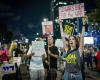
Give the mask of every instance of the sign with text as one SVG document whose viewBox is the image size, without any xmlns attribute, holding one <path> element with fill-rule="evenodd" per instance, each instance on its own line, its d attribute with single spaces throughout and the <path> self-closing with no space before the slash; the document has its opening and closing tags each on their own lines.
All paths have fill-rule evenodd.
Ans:
<svg viewBox="0 0 100 80">
<path fill-rule="evenodd" d="M 74 18 L 79 17 L 83 17 L 84 15 L 84 3 L 79 3 L 81 4 L 76 4 L 67 6 L 59 7 L 59 18 L 62 19 Z"/>
<path fill-rule="evenodd" d="M 2 75 L 7 74 L 15 73 L 16 71 L 15 65 L 14 64 L 10 64 L 6 63 L 7 64 L 3 64 L 0 68 L 2 70 L 0 70 L 2 73 Z"/>
<path fill-rule="evenodd" d="M 35 54 L 34 56 L 42 56 L 43 54 L 44 52 L 45 54 L 44 42 L 45 41 L 32 41 L 32 52 L 36 53 Z"/>
<path fill-rule="evenodd" d="M 46 22 L 42 22 L 42 29 L 43 35 L 47 34 L 48 35 L 53 35 L 53 22 L 51 21 L 44 21 Z"/>
</svg>

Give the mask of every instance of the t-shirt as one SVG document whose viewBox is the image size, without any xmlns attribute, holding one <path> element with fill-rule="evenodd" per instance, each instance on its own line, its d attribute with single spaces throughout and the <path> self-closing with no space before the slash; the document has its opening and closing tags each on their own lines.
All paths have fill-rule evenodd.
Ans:
<svg viewBox="0 0 100 80">
<path fill-rule="evenodd" d="M 55 58 L 51 56 L 50 57 L 50 68 L 56 68 L 57 70 L 57 58 Z M 59 55 L 59 52 L 57 47 L 55 46 L 50 47 L 49 49 L 51 52 L 51 54 L 58 55 Z"/>
<path fill-rule="evenodd" d="M 8 61 L 9 59 L 8 55 L 9 51 L 7 50 L 0 50 L 0 61 Z"/>
<path fill-rule="evenodd" d="M 56 68 L 57 70 L 57 59 L 53 57 L 50 57 L 50 68 Z M 59 52 L 57 47 L 56 46 L 52 46 L 51 48 L 50 46 L 50 50 L 52 54 L 59 55 Z M 48 60 L 48 46 L 45 46 L 46 54 L 47 54 L 47 58 L 44 60 Z M 49 69 L 49 65 L 44 62 L 44 68 Z"/>
<path fill-rule="evenodd" d="M 80 55 L 78 50 L 74 50 L 72 51 L 68 51 L 67 54 L 66 53 L 64 60 L 65 58 L 66 63 L 65 70 L 68 72 L 73 73 L 77 73 L 81 71 L 81 60 Z"/>
<path fill-rule="evenodd" d="M 16 48 L 13 50 L 13 57 L 18 57 L 18 54 L 21 54 L 22 52 L 20 49 Z"/>
<path fill-rule="evenodd" d="M 96 55 L 98 61 L 100 61 L 100 51 L 98 51 L 97 53 L 97 57 Z"/>
</svg>

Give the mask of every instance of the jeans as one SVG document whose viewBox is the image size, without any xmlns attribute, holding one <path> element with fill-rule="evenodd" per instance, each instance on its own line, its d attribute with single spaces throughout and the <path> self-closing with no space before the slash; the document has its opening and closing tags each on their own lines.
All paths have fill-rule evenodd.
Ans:
<svg viewBox="0 0 100 80">
<path fill-rule="evenodd" d="M 39 69 L 41 70 L 33 69 L 35 70 L 31 69 L 30 72 L 30 80 L 44 80 L 44 78 L 45 74 L 44 69 Z"/>
<path fill-rule="evenodd" d="M 83 80 L 82 77 L 82 76 L 81 72 L 77 73 L 70 73 L 66 71 L 65 70 L 64 76 L 64 80 Z"/>
</svg>

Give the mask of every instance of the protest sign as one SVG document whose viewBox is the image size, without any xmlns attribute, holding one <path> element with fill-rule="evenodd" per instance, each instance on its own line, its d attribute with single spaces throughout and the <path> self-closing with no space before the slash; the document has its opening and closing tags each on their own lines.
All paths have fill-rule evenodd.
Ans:
<svg viewBox="0 0 100 80">
<path fill-rule="evenodd" d="M 32 52 L 36 53 L 35 54 L 34 56 L 42 56 L 43 54 L 44 52 L 45 54 L 44 42 L 45 41 L 32 41 Z"/>
<path fill-rule="evenodd" d="M 53 22 L 51 21 L 44 21 L 46 22 L 42 22 L 42 27 L 43 35 L 47 35 L 45 34 L 49 35 L 53 35 Z"/>
<path fill-rule="evenodd" d="M 55 44 L 55 46 L 59 48 L 63 48 L 63 41 L 60 39 L 56 39 Z"/>
<path fill-rule="evenodd" d="M 66 19 L 70 18 L 83 17 L 84 15 L 84 3 L 81 3 L 77 4 L 66 6 L 59 7 L 59 19 Z"/>
<path fill-rule="evenodd" d="M 17 72 L 16 71 L 15 65 L 13 64 L 5 63 L 7 64 L 2 64 L 0 68 L 0 70 L 2 73 L 2 75 L 9 74 Z"/>
<path fill-rule="evenodd" d="M 21 57 L 13 57 L 13 63 L 17 63 L 18 67 L 21 63 Z"/>
</svg>

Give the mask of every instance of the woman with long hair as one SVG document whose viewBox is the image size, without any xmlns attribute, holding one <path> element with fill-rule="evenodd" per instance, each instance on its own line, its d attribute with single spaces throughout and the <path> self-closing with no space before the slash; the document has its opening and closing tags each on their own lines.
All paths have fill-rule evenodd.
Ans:
<svg viewBox="0 0 100 80">
<path fill-rule="evenodd" d="M 64 80 L 83 80 L 82 77 L 81 66 L 82 68 L 81 64 L 82 60 L 83 46 L 84 45 L 83 42 L 83 35 L 85 31 L 85 19 L 83 22 L 82 32 L 80 36 L 80 43 L 77 37 L 75 36 L 70 36 L 69 39 L 69 49 L 67 51 L 64 49 L 66 51 L 62 52 L 65 53 L 65 54 L 62 59 L 66 62 L 64 74 Z M 64 29 L 61 29 L 62 26 L 60 24 L 61 33 L 62 35 L 63 31 L 62 30 Z"/>
</svg>

